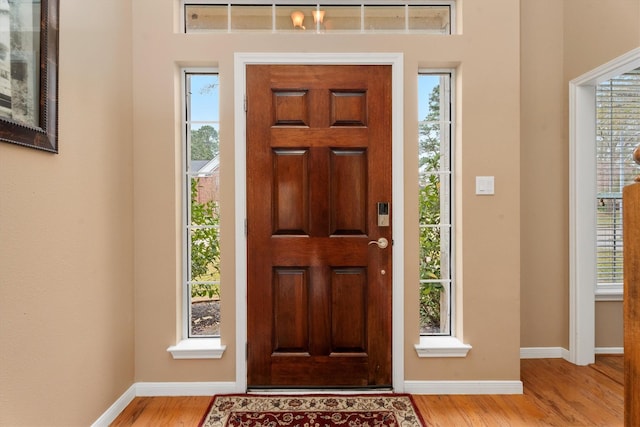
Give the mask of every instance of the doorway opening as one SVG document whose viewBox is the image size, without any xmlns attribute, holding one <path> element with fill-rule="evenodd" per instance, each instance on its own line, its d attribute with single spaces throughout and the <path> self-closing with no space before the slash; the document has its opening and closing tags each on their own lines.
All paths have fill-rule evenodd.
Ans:
<svg viewBox="0 0 640 427">
<path fill-rule="evenodd" d="M 596 99 L 596 86 L 600 83 L 640 67 L 640 48 L 637 48 L 575 79 L 570 82 L 570 237 L 570 318 L 569 361 L 578 365 L 587 365 L 595 362 L 595 310 L 597 274 L 596 227 L 597 219 L 594 207 L 597 193 L 596 182 Z"/>
</svg>

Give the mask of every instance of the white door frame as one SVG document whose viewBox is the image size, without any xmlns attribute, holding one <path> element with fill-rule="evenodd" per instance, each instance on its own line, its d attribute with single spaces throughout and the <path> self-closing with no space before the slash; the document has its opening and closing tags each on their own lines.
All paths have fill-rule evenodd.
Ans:
<svg viewBox="0 0 640 427">
<path fill-rule="evenodd" d="M 246 208 L 246 116 L 244 107 L 246 87 L 246 65 L 253 64 L 362 65 L 392 65 L 392 224 L 393 230 L 392 285 L 392 378 L 394 391 L 401 393 L 404 389 L 404 276 L 403 261 L 404 233 L 403 220 L 404 216 L 403 149 L 403 53 L 260 53 L 236 53 L 234 58 L 235 146 L 235 196 L 236 288 L 236 386 L 239 391 L 245 391 L 247 387 L 247 369 L 246 354 L 247 332 L 247 242 L 245 234 Z"/>
<path fill-rule="evenodd" d="M 578 365 L 587 365 L 595 362 L 595 311 L 597 270 L 596 249 L 596 149 L 595 145 L 596 133 L 596 86 L 600 83 L 616 76 L 640 67 L 640 47 L 629 52 L 572 80 L 569 86 L 570 132 L 570 315 L 569 361 Z M 613 298 L 610 294 L 604 298 Z"/>
</svg>

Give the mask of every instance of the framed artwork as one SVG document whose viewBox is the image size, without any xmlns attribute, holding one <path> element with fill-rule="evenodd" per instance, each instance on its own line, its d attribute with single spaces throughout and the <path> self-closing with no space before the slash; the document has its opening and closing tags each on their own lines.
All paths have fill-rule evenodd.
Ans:
<svg viewBox="0 0 640 427">
<path fill-rule="evenodd" d="M 58 75 L 58 20 L 59 0 L 0 0 L 0 141 L 51 152 L 58 153 L 57 127 Z"/>
</svg>

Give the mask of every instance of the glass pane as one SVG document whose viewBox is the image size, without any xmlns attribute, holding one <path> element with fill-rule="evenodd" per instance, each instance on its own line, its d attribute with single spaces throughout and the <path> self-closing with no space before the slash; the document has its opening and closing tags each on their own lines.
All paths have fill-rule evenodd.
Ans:
<svg viewBox="0 0 640 427">
<path fill-rule="evenodd" d="M 191 122 L 215 122 L 219 121 L 219 78 L 217 74 L 189 74 L 187 84 L 188 92 L 188 115 L 187 120 Z"/>
<path fill-rule="evenodd" d="M 364 28 L 369 31 L 374 30 L 405 30 L 405 6 L 365 6 L 364 11 Z"/>
<path fill-rule="evenodd" d="M 220 194 L 219 175 L 219 171 L 215 170 L 211 174 L 204 176 L 192 177 L 190 180 L 190 189 L 191 195 L 190 202 L 191 220 L 190 225 L 195 226 L 212 226 L 217 227 L 219 224 L 219 198 Z"/>
<path fill-rule="evenodd" d="M 211 173 L 212 170 L 219 167 L 219 125 L 217 124 L 195 124 L 189 125 L 190 139 L 190 148 L 191 150 L 189 170 L 190 173 Z"/>
<path fill-rule="evenodd" d="M 190 173 L 210 174 L 212 170 L 219 168 L 219 80 L 217 74 L 189 74 L 187 83 L 188 95 L 188 126 L 190 150 L 188 169 Z"/>
<path fill-rule="evenodd" d="M 243 6 L 231 5 L 231 30 L 272 30 L 272 6 Z"/>
<path fill-rule="evenodd" d="M 276 21 L 275 25 L 277 30 L 313 30 L 317 27 L 314 21 L 312 12 L 316 11 L 316 7 L 293 5 L 285 5 L 287 6 L 277 5 L 276 8 Z"/>
<path fill-rule="evenodd" d="M 192 284 L 190 287 L 190 336 L 220 336 L 220 284 Z"/>
<path fill-rule="evenodd" d="M 420 333 L 433 335 L 436 334 L 441 334 L 445 335 L 450 333 L 450 313 L 448 284 L 436 283 L 420 283 L 420 305 L 419 309 L 420 317 Z"/>
<path fill-rule="evenodd" d="M 185 12 L 186 32 L 195 32 L 205 30 L 222 30 L 226 31 L 228 26 L 228 9 L 226 5 L 185 5 Z"/>
<path fill-rule="evenodd" d="M 361 6 L 321 6 L 321 10 L 325 11 L 322 24 L 321 29 L 328 31 L 361 31 Z"/>
<path fill-rule="evenodd" d="M 444 116 L 445 111 L 441 111 L 441 105 L 444 101 L 440 91 L 440 76 L 428 75 L 419 75 L 418 84 L 419 143 L 419 166 L 421 172 L 442 170 L 446 171 L 450 169 L 448 151 L 449 153 L 448 132 L 442 131 L 448 129 L 449 125 Z"/>
<path fill-rule="evenodd" d="M 219 188 L 218 175 L 215 173 L 209 176 L 191 178 L 190 226 L 189 238 L 190 250 L 190 281 L 218 281 L 220 268 L 219 219 Z"/>
<path fill-rule="evenodd" d="M 409 30 L 428 30 L 443 34 L 450 34 L 450 11 L 448 6 L 414 6 L 410 5 L 408 11 L 408 26 Z"/>
<path fill-rule="evenodd" d="M 449 263 L 450 227 L 446 226 L 442 227 L 420 226 L 420 241 L 420 280 L 437 280 L 449 278 Z"/>
<path fill-rule="evenodd" d="M 441 211 L 440 176 L 437 174 L 420 174 L 419 203 L 419 223 L 423 225 L 437 225 L 441 223 L 443 219 L 441 215 Z"/>
<path fill-rule="evenodd" d="M 422 74 L 418 74 L 418 112 L 418 121 L 436 121 L 440 119 L 439 109 L 440 75 Z"/>
<path fill-rule="evenodd" d="M 447 154 L 441 140 L 441 134 L 440 130 L 442 126 L 442 122 L 421 122 L 419 125 L 419 168 L 422 173 L 431 171 L 448 170 L 448 159 Z"/>
<path fill-rule="evenodd" d="M 191 275 L 191 281 L 203 281 L 207 282 L 214 281 L 218 281 L 220 276 L 220 252 L 218 235 L 220 231 L 216 228 L 192 228 L 189 234 L 191 251 L 190 255 Z"/>
</svg>

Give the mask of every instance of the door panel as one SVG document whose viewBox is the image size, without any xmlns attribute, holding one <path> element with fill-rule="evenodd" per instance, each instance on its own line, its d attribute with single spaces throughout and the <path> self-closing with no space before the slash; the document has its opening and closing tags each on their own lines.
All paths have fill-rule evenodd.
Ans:
<svg viewBox="0 0 640 427">
<path fill-rule="evenodd" d="M 366 287 L 367 281 L 365 268 L 337 268 L 332 271 L 331 280 L 332 349 L 339 352 L 366 353 L 366 324 L 367 296 Z"/>
<path fill-rule="evenodd" d="M 300 269 L 276 268 L 274 272 L 274 317 L 274 353 L 284 353 L 288 352 L 309 353 L 308 319 L 309 315 L 308 311 L 309 305 L 308 287 L 309 283 L 307 269 Z"/>
<path fill-rule="evenodd" d="M 346 66 L 248 65 L 247 70 L 247 161 L 248 299 L 248 387 L 367 387 L 391 386 L 391 245 L 383 249 L 368 243 L 382 237 L 391 241 L 391 226 L 378 227 L 376 203 L 391 201 L 391 66 Z"/>
<path fill-rule="evenodd" d="M 273 235 L 309 235 L 309 188 L 308 179 L 309 175 L 308 166 L 309 150 L 278 149 L 273 151 L 273 212 L 274 220 Z"/>
<path fill-rule="evenodd" d="M 363 235 L 367 234 L 366 209 L 367 179 L 367 159 L 365 150 L 351 150 L 331 149 L 330 154 L 330 167 L 329 171 L 330 187 L 330 197 L 329 204 L 331 220 L 330 235 L 358 234 Z"/>
</svg>

